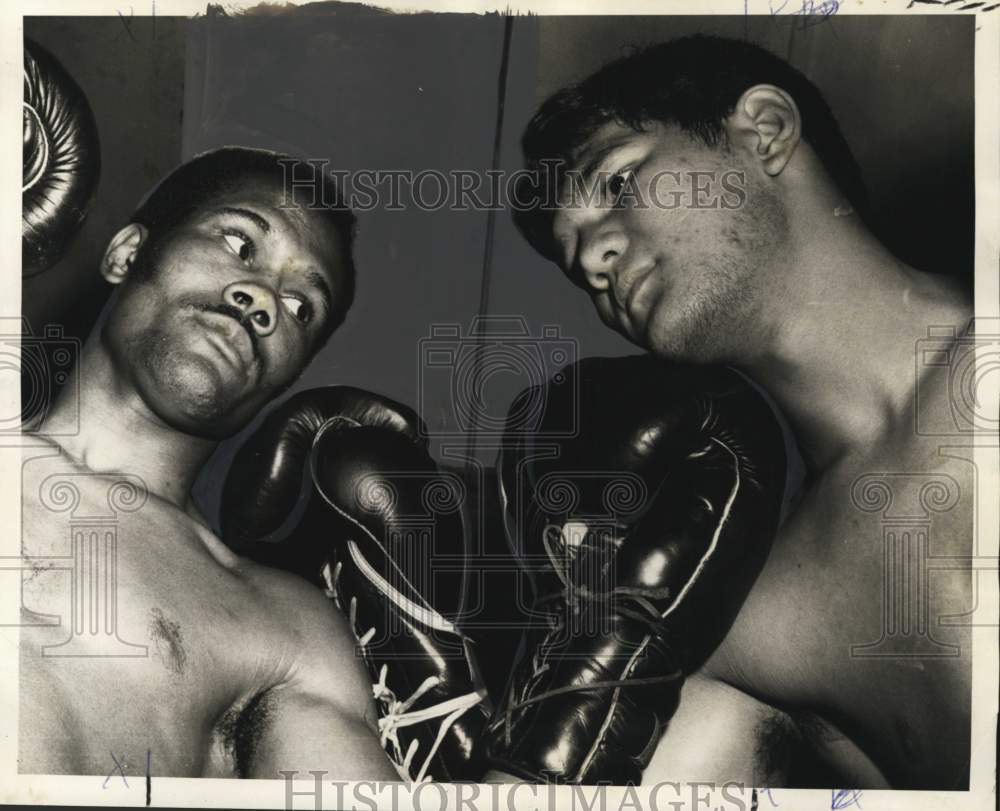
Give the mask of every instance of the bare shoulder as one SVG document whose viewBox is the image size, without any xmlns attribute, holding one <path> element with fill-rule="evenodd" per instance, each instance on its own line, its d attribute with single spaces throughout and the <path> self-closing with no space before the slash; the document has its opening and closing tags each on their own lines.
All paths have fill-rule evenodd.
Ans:
<svg viewBox="0 0 1000 811">
<path fill-rule="evenodd" d="M 842 785 L 845 780 L 869 788 L 887 788 L 889 783 L 874 762 L 837 727 L 817 714 L 801 708 L 791 709 L 775 706 L 720 679 L 704 668 L 690 677 L 684 684 L 679 705 L 643 776 L 645 785 L 674 780 L 711 783 L 717 786 L 735 783 L 745 786 L 810 787 Z"/>
<path fill-rule="evenodd" d="M 679 705 L 644 774 L 644 782 L 652 784 L 666 780 L 703 781 L 715 783 L 737 782 L 747 785 L 784 785 L 786 777 L 785 751 L 787 736 L 782 732 L 791 726 L 784 713 L 701 671 L 688 678 L 683 687 Z"/>
<path fill-rule="evenodd" d="M 273 618 L 287 629 L 291 643 L 305 650 L 319 649 L 333 651 L 338 658 L 352 658 L 356 640 L 345 617 L 321 589 L 297 575 L 242 559 L 239 565 L 245 577 L 251 582 Z"/>
<path fill-rule="evenodd" d="M 372 691 L 362 658 L 356 652 L 357 641 L 346 618 L 322 590 L 299 576 L 241 559 L 240 568 L 253 586 L 269 615 L 281 630 L 284 637 L 279 646 L 288 660 L 287 686 L 349 710 L 352 714 L 364 712 Z"/>
<path fill-rule="evenodd" d="M 398 776 L 382 749 L 377 734 L 377 719 L 370 682 L 362 659 L 355 654 L 356 641 L 347 621 L 322 590 L 295 575 L 242 560 L 238 565 L 281 635 L 273 644 L 274 655 L 283 658 L 281 679 L 257 695 L 235 725 L 251 731 L 242 737 L 252 741 L 241 754 L 238 750 L 240 735 L 235 736 L 237 772 L 246 777 L 272 777 L 288 769 L 301 773 L 318 769 L 337 779 L 394 779 Z"/>
<path fill-rule="evenodd" d="M 883 484 L 893 501 L 877 514 L 884 520 L 892 520 L 902 508 L 933 525 L 931 536 L 932 554 L 968 555 L 972 548 L 973 515 L 978 483 L 974 428 L 996 420 L 995 414 L 987 414 L 976 390 L 975 340 L 957 331 L 957 338 L 926 339 L 926 346 L 918 346 L 911 407 L 902 414 L 884 447 L 876 448 L 877 458 L 870 460 L 868 467 L 874 471 L 879 461 L 887 475 Z M 865 493 L 855 486 L 855 502 L 865 506 Z M 867 478 L 858 482 L 873 483 L 877 477 L 869 473 Z"/>
</svg>

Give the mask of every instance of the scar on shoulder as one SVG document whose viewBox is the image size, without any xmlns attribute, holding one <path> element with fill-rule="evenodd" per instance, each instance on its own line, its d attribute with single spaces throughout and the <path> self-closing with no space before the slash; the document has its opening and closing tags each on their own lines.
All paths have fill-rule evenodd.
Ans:
<svg viewBox="0 0 1000 811">
<path fill-rule="evenodd" d="M 187 663 L 187 655 L 183 646 L 180 625 L 166 617 L 159 608 L 152 608 L 149 624 L 149 633 L 154 642 L 158 657 L 170 671 L 176 674 L 183 674 Z"/>
</svg>

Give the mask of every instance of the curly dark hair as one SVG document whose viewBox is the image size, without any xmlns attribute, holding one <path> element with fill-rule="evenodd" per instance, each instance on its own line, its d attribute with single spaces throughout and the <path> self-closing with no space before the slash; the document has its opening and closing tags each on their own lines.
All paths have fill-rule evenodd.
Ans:
<svg viewBox="0 0 1000 811">
<path fill-rule="evenodd" d="M 867 195 L 859 168 L 833 114 L 815 85 L 795 68 L 763 48 L 747 42 L 697 34 L 650 46 L 610 63 L 581 82 L 561 90 L 547 99 L 536 112 L 521 138 L 527 171 L 516 188 L 513 216 L 517 227 L 534 248 L 553 261 L 557 254 L 551 240 L 551 222 L 565 168 L 572 168 L 578 150 L 603 125 L 613 120 L 640 131 L 651 121 L 673 124 L 711 147 L 724 142 L 724 123 L 744 91 L 757 84 L 772 84 L 784 90 L 794 98 L 801 116 L 803 140 L 812 146 L 820 161 L 859 215 L 868 218 Z"/>
</svg>

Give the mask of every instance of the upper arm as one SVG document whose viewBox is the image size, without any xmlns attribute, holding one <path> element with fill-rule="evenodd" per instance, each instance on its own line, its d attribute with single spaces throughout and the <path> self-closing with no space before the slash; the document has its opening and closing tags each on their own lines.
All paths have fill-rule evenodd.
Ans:
<svg viewBox="0 0 1000 811">
<path fill-rule="evenodd" d="M 266 691 L 254 711 L 255 744 L 246 764 L 250 777 L 280 778 L 280 771 L 299 772 L 304 779 L 312 779 L 309 770 L 325 771 L 323 779 L 363 780 L 400 780 L 398 774 L 380 745 L 370 679 L 362 659 L 355 652 L 356 641 L 345 618 L 319 589 L 294 576 L 276 572 L 269 585 L 269 599 L 275 613 L 284 618 L 289 637 L 280 644 L 288 669 L 280 683 Z"/>
<path fill-rule="evenodd" d="M 783 713 L 720 681 L 696 673 L 687 679 L 682 689 L 680 703 L 643 776 L 644 785 L 667 781 L 710 782 L 719 785 L 729 782 L 760 786 L 781 786 L 787 779 L 787 746 L 783 744 L 794 727 Z"/>
<path fill-rule="evenodd" d="M 266 694 L 262 710 L 261 733 L 248 764 L 248 777 L 280 779 L 283 772 L 290 772 L 295 779 L 314 779 L 310 772 L 321 771 L 323 780 L 352 780 L 398 781 L 400 777 L 384 752 L 375 733 L 359 713 L 346 711 L 323 696 L 280 685 Z"/>
</svg>

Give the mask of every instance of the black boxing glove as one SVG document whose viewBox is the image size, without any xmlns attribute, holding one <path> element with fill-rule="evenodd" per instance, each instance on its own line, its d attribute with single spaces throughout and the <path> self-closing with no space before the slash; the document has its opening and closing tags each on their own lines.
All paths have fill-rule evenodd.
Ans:
<svg viewBox="0 0 1000 811">
<path fill-rule="evenodd" d="M 504 451 L 499 462 L 500 487 L 510 541 L 534 578 L 533 614 L 544 622 L 526 632 L 522 656 L 487 734 L 489 766 L 530 780 L 585 783 L 637 784 L 678 704 L 683 678 L 701 665 L 724 637 L 765 560 L 776 528 L 784 487 L 785 456 L 781 428 L 761 395 L 732 369 L 669 365 L 649 355 L 614 359 L 592 358 L 565 369 L 546 389 L 527 389 L 511 407 L 511 414 L 524 414 L 527 401 L 545 402 L 537 430 Z"/>
<path fill-rule="evenodd" d="M 378 712 L 381 743 L 404 780 L 476 780 L 483 772 L 481 737 L 489 715 L 471 641 L 455 624 L 465 595 L 461 480 L 439 471 L 420 436 L 418 415 L 398 403 L 354 388 L 339 386 L 301 392 L 280 406 L 236 454 L 223 493 L 223 539 L 235 550 L 264 563 L 292 570 L 321 586 L 347 616 L 370 674 Z"/>
<path fill-rule="evenodd" d="M 53 56 L 35 42 L 24 39 L 24 58 L 22 213 L 22 275 L 30 276 L 43 271 L 55 264 L 63 254 L 84 220 L 96 189 L 101 165 L 97 129 L 91 109 L 82 90 Z"/>
</svg>

